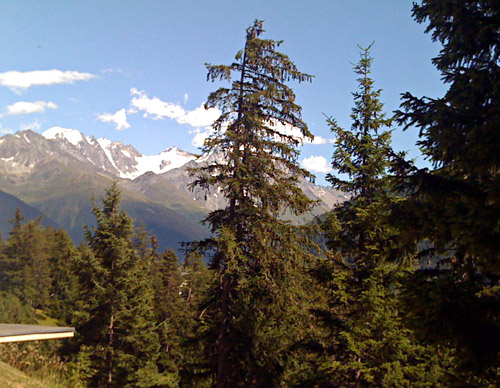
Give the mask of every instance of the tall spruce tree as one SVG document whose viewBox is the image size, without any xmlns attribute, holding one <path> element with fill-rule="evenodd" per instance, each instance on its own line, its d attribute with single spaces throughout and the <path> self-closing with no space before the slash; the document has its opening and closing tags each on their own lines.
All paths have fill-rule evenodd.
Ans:
<svg viewBox="0 0 500 388">
<path fill-rule="evenodd" d="M 153 311 L 153 296 L 149 278 L 150 264 L 141 259 L 133 244 L 134 227 L 132 219 L 120 208 L 120 192 L 115 181 L 102 200 L 102 208 L 95 204 L 93 210 L 97 223 L 95 227 L 86 231 L 86 246 L 82 249 L 82 253 L 75 264 L 78 281 L 79 301 L 75 315 L 79 346 L 78 361 L 79 374 L 86 386 L 93 387 L 151 387 L 160 386 L 164 382 L 157 369 L 156 361 L 158 357 L 158 342 Z"/>
<path fill-rule="evenodd" d="M 350 195 L 350 199 L 337 206 L 327 217 L 323 225 L 330 253 L 317 270 L 325 291 L 327 308 L 318 309 L 320 326 L 327 330 L 316 338 L 320 357 L 313 360 L 316 367 L 301 386 L 314 387 L 423 387 L 438 386 L 438 376 L 432 362 L 424 362 L 425 348 L 416 345 L 411 332 L 404 327 L 396 294 L 404 271 L 402 265 L 410 264 L 406 258 L 402 257 L 397 242 L 397 230 L 388 221 L 389 210 L 398 199 L 392 191 L 388 175 L 392 120 L 383 113 L 383 105 L 380 101 L 380 90 L 375 89 L 370 74 L 372 59 L 369 54 L 370 48 L 361 48 L 361 59 L 353 68 L 358 77 L 359 89 L 353 93 L 354 105 L 351 116 L 352 125 L 349 131 L 341 128 L 333 118 L 328 119 L 328 123 L 337 140 L 333 157 L 332 166 L 338 175 L 329 174 L 327 178 L 334 187 Z"/>
<path fill-rule="evenodd" d="M 210 226 L 213 236 L 194 245 L 208 257 L 214 281 L 207 297 L 201 304 L 200 322 L 201 344 L 205 352 L 205 365 L 198 371 L 212 377 L 211 385 L 218 388 L 255 387 L 277 387 L 286 365 L 286 349 L 296 328 L 301 324 L 297 300 L 300 296 L 298 274 L 302 269 L 307 256 L 302 237 L 298 235 L 295 227 L 280 218 L 285 210 L 300 214 L 310 209 L 312 204 L 297 185 L 298 177 L 308 176 L 307 172 L 299 167 L 297 161 L 299 139 L 284 131 L 281 127 L 293 127 L 304 139 L 312 137 L 301 117 L 301 109 L 295 102 L 295 95 L 285 81 L 311 81 L 311 76 L 300 72 L 287 56 L 277 51 L 280 42 L 259 38 L 263 32 L 262 21 L 257 20 L 247 30 L 245 46 L 236 56 L 236 62 L 230 65 L 207 65 L 209 80 L 227 80 L 231 82 L 229 88 L 222 87 L 209 95 L 206 107 L 219 107 L 222 113 L 213 125 L 214 135 L 207 139 L 203 148 L 204 155 L 220 152 L 224 159 L 195 169 L 196 180 L 193 185 L 209 190 L 215 187 L 223 193 L 229 203 L 225 208 L 211 212 L 205 220 Z"/>
<path fill-rule="evenodd" d="M 449 372 L 456 379 L 450 386 L 467 387 L 499 386 L 500 378 L 498 367 L 500 360 L 500 228 L 500 130 L 500 3 L 488 0 L 425 0 L 413 6 L 413 15 L 418 23 L 428 23 L 426 33 L 432 33 L 432 39 L 442 44 L 443 48 L 433 62 L 442 74 L 442 79 L 450 87 L 442 98 L 415 97 L 409 93 L 404 94 L 399 121 L 407 127 L 418 127 L 420 136 L 419 146 L 432 164 L 431 169 L 419 169 L 400 159 L 397 165 L 402 191 L 407 192 L 407 200 L 401 208 L 405 215 L 400 221 L 404 238 L 416 241 L 428 240 L 430 249 L 425 252 L 438 265 L 418 272 L 408 289 L 416 291 L 409 295 L 415 324 L 424 337 L 440 346 L 454 349 L 457 365 Z"/>
</svg>

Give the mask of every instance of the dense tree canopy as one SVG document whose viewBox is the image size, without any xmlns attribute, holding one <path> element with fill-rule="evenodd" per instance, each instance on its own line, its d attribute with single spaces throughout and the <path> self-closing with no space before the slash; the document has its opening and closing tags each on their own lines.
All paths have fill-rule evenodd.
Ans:
<svg viewBox="0 0 500 388">
<path fill-rule="evenodd" d="M 81 371 L 80 378 L 90 387 L 153 387 L 160 384 L 162 377 L 158 372 L 156 363 L 159 345 L 153 311 L 153 295 L 148 276 L 150 269 L 151 261 L 141 260 L 133 242 L 134 230 L 133 221 L 120 207 L 120 192 L 115 182 L 102 199 L 102 208 L 95 204 L 93 210 L 97 223 L 95 227 L 87 230 L 86 237 L 87 246 L 82 249 L 82 253 L 76 264 L 76 273 L 78 280 L 79 299 L 75 313 L 75 320 L 80 348 L 78 360 Z"/>
<path fill-rule="evenodd" d="M 412 387 L 437 386 L 437 375 L 433 364 L 426 355 L 425 348 L 418 346 L 409 330 L 405 328 L 397 296 L 404 273 L 412 269 L 411 260 L 401 255 L 397 242 L 397 231 L 389 220 L 390 208 L 400 199 L 392 190 L 388 174 L 391 132 L 390 127 L 392 120 L 383 113 L 383 105 L 380 101 L 380 90 L 374 89 L 374 83 L 370 75 L 372 61 L 369 48 L 361 49 L 361 58 L 354 71 L 358 77 L 359 89 L 353 93 L 354 103 L 351 116 L 353 126 L 348 130 L 341 128 L 334 119 L 329 118 L 328 123 L 337 140 L 332 163 L 335 172 L 327 177 L 335 188 L 341 189 L 350 195 L 349 199 L 335 207 L 322 224 L 329 250 L 325 259 L 320 260 L 315 273 L 323 288 L 325 305 L 316 310 L 321 330 L 311 339 L 317 354 L 310 372 L 301 385 L 305 387 Z"/>
<path fill-rule="evenodd" d="M 398 120 L 408 127 L 417 127 L 420 131 L 419 145 L 433 167 L 429 169 L 418 169 L 400 160 L 396 167 L 400 178 L 400 189 L 408 195 L 398 219 L 405 233 L 401 238 L 427 242 L 425 252 L 436 265 L 431 269 L 420 271 L 409 288 L 417 291 L 408 298 L 413 303 L 415 323 L 422 327 L 422 334 L 443 346 L 451 346 L 456 352 L 455 386 L 485 386 L 489 383 L 497 384 L 500 343 L 500 323 L 499 319 L 500 231 L 499 227 L 500 205 L 499 191 L 500 183 L 500 70 L 499 66 L 500 24 L 500 6 L 494 1 L 425 0 L 413 7 L 413 14 L 418 23 L 428 22 L 426 31 L 432 33 L 432 38 L 443 45 L 441 52 L 433 61 L 449 88 L 444 96 L 436 99 L 405 94 Z"/>
</svg>

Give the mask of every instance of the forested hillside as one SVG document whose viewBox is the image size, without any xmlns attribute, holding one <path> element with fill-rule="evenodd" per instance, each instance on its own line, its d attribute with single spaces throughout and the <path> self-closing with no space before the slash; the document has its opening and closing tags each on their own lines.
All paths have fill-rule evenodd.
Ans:
<svg viewBox="0 0 500 388">
<path fill-rule="evenodd" d="M 301 225 L 291 220 L 310 219 L 319 191 L 303 183 L 313 176 L 298 163 L 300 143 L 313 139 L 292 86 L 309 87 L 314 80 L 280 50 L 281 41 L 267 39 L 263 21 L 257 19 L 246 30 L 244 41 L 232 64 L 207 64 L 207 79 L 218 84 L 207 98 L 206 108 L 221 111 L 203 145 L 200 159 L 188 161 L 182 169 L 164 171 L 163 179 L 149 173 L 136 181 L 118 182 L 105 174 L 93 175 L 85 189 L 94 188 L 95 178 L 110 183 L 90 201 L 92 217 L 82 235 L 82 243 L 75 246 L 66 231 L 53 224 L 24 219 L 22 202 L 12 217 L 8 233 L 0 241 L 0 321 L 75 325 L 76 338 L 64 342 L 0 347 L 0 358 L 36 377 L 52 370 L 50 378 L 62 387 L 119 388 L 123 387 L 258 388 L 410 387 L 491 388 L 500 386 L 500 67 L 500 5 L 492 1 L 425 0 L 413 5 L 413 15 L 442 49 L 433 61 L 448 89 L 440 98 L 419 97 L 403 90 L 400 109 L 392 114 L 384 109 L 384 96 L 372 74 L 372 45 L 359 48 L 359 58 L 352 58 L 354 88 L 349 128 L 340 125 L 333 106 L 325 121 L 335 138 L 328 180 L 332 193 L 343 193 L 342 200 L 320 217 Z M 186 240 L 181 262 L 173 249 L 160 249 L 158 237 L 133 221 L 166 198 L 148 188 L 148 181 L 161 188 L 177 187 L 173 176 L 190 185 L 191 193 L 217 194 L 224 198 L 203 215 L 208 232 Z M 403 152 L 394 151 L 391 139 L 396 124 L 419 133 L 418 145 L 430 164 L 420 168 Z M 195 219 L 183 209 L 184 198 L 177 191 L 174 220 Z M 36 185 L 23 194 L 35 201 Z M 15 184 L 30 186 L 24 175 Z M 68 156 L 68 166 L 81 162 Z"/>
</svg>

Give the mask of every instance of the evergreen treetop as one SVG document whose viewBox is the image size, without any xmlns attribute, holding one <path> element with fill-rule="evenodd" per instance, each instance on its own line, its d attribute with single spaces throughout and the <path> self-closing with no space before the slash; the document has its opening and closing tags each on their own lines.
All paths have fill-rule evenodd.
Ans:
<svg viewBox="0 0 500 388">
<path fill-rule="evenodd" d="M 295 102 L 295 93 L 286 85 L 287 81 L 311 81 L 311 76 L 300 72 L 287 56 L 277 51 L 280 42 L 259 38 L 263 32 L 262 21 L 257 20 L 247 30 L 244 49 L 236 55 L 236 61 L 230 65 L 207 65 L 209 80 L 228 80 L 231 87 L 222 87 L 209 95 L 206 107 L 219 107 L 222 113 L 213 125 L 214 134 L 206 140 L 203 149 L 204 154 L 221 153 L 223 159 L 192 170 L 196 178 L 193 185 L 208 190 L 215 187 L 222 191 L 228 202 L 225 208 L 211 212 L 205 220 L 210 226 L 214 236 L 193 245 L 209 257 L 209 266 L 213 272 L 213 281 L 202 304 L 203 320 L 199 332 L 205 353 L 206 373 L 214 376 L 213 385 L 219 388 L 240 387 L 273 387 L 279 384 L 286 362 L 285 350 L 295 330 L 289 308 L 297 308 L 295 304 L 300 298 L 299 274 L 309 253 L 305 248 L 305 238 L 298 235 L 295 227 L 279 218 L 286 210 L 299 214 L 309 210 L 313 204 L 298 187 L 298 178 L 310 175 L 298 165 L 296 147 L 303 138 L 313 137 L 301 117 L 301 109 Z M 292 134 L 291 129 L 300 134 L 300 138 Z"/>
<path fill-rule="evenodd" d="M 75 313 L 75 322 L 78 334 L 77 339 L 79 347 L 78 362 L 81 369 L 80 377 L 87 386 L 96 387 L 152 387 L 160 384 L 163 378 L 158 372 L 156 364 L 159 346 L 153 311 L 153 296 L 149 277 L 150 263 L 140 259 L 133 242 L 134 231 L 133 220 L 120 208 L 120 192 L 115 181 L 102 200 L 102 208 L 94 203 L 93 211 L 97 222 L 96 226 L 86 231 L 86 244 L 75 265 L 78 282 L 79 299 Z"/>
<path fill-rule="evenodd" d="M 389 220 L 389 210 L 399 200 L 393 192 L 387 175 L 389 164 L 391 130 L 387 129 L 391 124 L 391 119 L 386 118 L 380 99 L 380 90 L 374 90 L 370 72 L 372 61 L 370 48 L 361 48 L 361 59 L 354 67 L 354 72 L 358 75 L 359 91 L 353 93 L 354 105 L 351 116 L 353 123 L 350 130 L 341 129 L 331 117 L 327 121 L 337 138 L 332 164 L 336 171 L 347 175 L 347 179 L 340 179 L 331 174 L 327 177 L 335 187 L 345 190 L 352 197 L 337 206 L 327 216 L 323 224 L 323 228 L 330 250 L 314 269 L 324 294 L 324 303 L 315 310 L 320 331 L 310 341 L 317 346 L 310 346 L 317 355 L 302 386 L 317 387 L 415 387 L 438 386 L 435 360 L 431 360 L 425 348 L 418 345 L 411 332 L 403 326 L 401 305 L 396 294 L 400 293 L 402 276 L 412 268 L 404 269 L 401 264 L 411 262 L 398 254 L 397 230 Z"/>
<path fill-rule="evenodd" d="M 408 289 L 417 291 L 408 296 L 413 306 L 412 317 L 424 338 L 454 350 L 456 358 L 456 366 L 452 374 L 456 380 L 452 386 L 498 386 L 499 376 L 497 367 L 500 357 L 500 329 L 498 300 L 500 287 L 500 231 L 498 227 L 500 216 L 500 130 L 500 69 L 498 65 L 500 44 L 500 5 L 494 1 L 425 0 L 413 6 L 413 15 L 419 23 L 428 23 L 426 31 L 444 47 L 433 61 L 449 88 L 443 97 L 438 98 L 416 97 L 408 93 L 404 93 L 398 121 L 407 127 L 419 128 L 419 146 L 432 164 L 432 169 L 419 169 L 402 160 L 396 164 L 401 191 L 407 194 L 400 210 L 406 216 L 400 218 L 402 238 L 416 242 L 427 240 L 429 249 L 424 251 L 436 265 L 426 270 L 419 271 Z"/>
</svg>

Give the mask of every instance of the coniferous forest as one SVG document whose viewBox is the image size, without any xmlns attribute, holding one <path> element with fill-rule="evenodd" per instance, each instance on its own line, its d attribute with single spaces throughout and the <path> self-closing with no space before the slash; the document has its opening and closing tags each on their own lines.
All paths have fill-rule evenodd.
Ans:
<svg viewBox="0 0 500 388">
<path fill-rule="evenodd" d="M 207 80 L 222 84 L 207 97 L 206 107 L 222 111 L 202 149 L 203 156 L 218 152 L 225 158 L 190 169 L 193 189 L 218 190 L 228 199 L 226 207 L 210 212 L 203 221 L 212 234 L 206 239 L 184 244 L 184 257 L 179 258 L 173 250 L 160 251 L 157 239 L 122 210 L 120 189 L 116 181 L 101 198 L 91 198 L 96 225 L 86 228 L 83 242 L 76 247 L 65 231 L 42 226 L 41 219 L 25 221 L 20 209 L 13 215 L 10 233 L 0 240 L 0 322 L 75 326 L 76 334 L 72 340 L 5 345 L 0 348 L 1 360 L 47 381 L 48 386 L 112 388 L 133 387 L 169 388 L 378 387 L 500 387 L 500 4 L 489 0 L 425 0 L 413 6 L 413 17 L 442 48 L 433 62 L 447 87 L 445 95 L 434 99 L 403 92 L 399 111 L 385 112 L 382 93 L 371 76 L 371 46 L 358 48 L 360 55 L 352 70 L 358 86 L 352 93 L 351 127 L 342 129 L 332 111 L 325 120 L 335 137 L 328 180 L 332 187 L 347 194 L 348 199 L 307 225 L 297 226 L 286 215 L 301 216 L 316 206 L 299 188 L 299 179 L 313 177 L 298 164 L 298 145 L 311 136 L 292 88 L 293 84 L 314 82 L 314 76 L 303 72 L 280 49 L 280 41 L 267 39 L 262 20 L 257 20 L 246 29 L 245 40 L 233 63 L 226 65 L 207 64 Z M 391 149 L 391 135 L 396 125 L 419 133 L 418 145 L 432 167 L 419 168 L 405 154 Z M 287 126 L 298 130 L 300 138 L 278 128 Z"/>
</svg>

